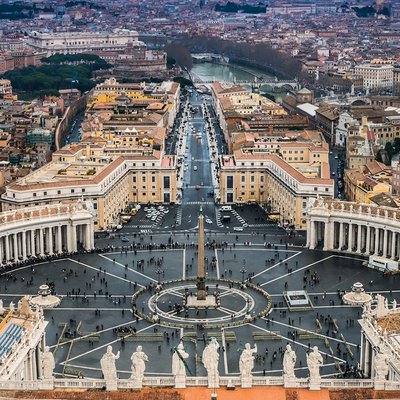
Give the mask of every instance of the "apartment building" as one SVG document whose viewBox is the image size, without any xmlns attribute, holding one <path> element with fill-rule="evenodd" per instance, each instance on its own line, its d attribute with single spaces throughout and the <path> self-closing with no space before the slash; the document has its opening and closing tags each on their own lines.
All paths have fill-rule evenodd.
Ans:
<svg viewBox="0 0 400 400">
<path fill-rule="evenodd" d="M 354 71 L 354 75 L 359 76 L 363 78 L 363 89 L 378 89 L 387 88 L 391 89 L 393 86 L 393 65 L 389 64 L 380 64 L 364 63 L 355 66 Z"/>
<path fill-rule="evenodd" d="M 118 225 L 120 215 L 126 208 L 130 202 L 139 203 L 167 203 L 174 202 L 176 198 L 176 161 L 175 156 L 166 156 L 160 151 L 149 149 L 133 149 L 121 155 L 110 155 L 107 149 L 107 145 L 100 142 L 96 144 L 81 142 L 82 143 L 67 146 L 53 154 L 52 161 L 39 169 L 9 185 L 2 197 L 3 210 L 9 210 L 23 208 L 26 204 L 41 205 L 67 203 L 81 199 L 92 202 L 96 215 L 94 225 L 94 230 L 101 230 L 110 229 Z"/>
</svg>

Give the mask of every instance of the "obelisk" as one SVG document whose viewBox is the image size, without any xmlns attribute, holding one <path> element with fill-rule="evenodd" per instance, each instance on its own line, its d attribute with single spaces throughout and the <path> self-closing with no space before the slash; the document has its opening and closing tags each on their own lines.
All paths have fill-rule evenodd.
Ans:
<svg viewBox="0 0 400 400">
<path fill-rule="evenodd" d="M 198 243 L 198 260 L 197 283 L 197 300 L 206 300 L 205 276 L 204 257 L 204 217 L 202 213 L 202 209 L 200 209 L 200 213 L 198 221 L 199 230 Z"/>
</svg>

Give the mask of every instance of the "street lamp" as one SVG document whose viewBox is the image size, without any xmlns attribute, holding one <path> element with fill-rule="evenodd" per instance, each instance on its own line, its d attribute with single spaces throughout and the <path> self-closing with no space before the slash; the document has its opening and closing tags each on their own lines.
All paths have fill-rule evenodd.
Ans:
<svg viewBox="0 0 400 400">
<path fill-rule="evenodd" d="M 247 272 L 247 271 L 244 267 L 244 265 L 239 272 L 242 273 L 242 281 L 243 283 L 245 279 L 244 277 Z"/>
</svg>

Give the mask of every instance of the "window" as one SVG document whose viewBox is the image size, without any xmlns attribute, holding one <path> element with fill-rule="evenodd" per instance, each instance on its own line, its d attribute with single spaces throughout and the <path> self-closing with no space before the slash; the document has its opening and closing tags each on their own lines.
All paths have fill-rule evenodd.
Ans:
<svg viewBox="0 0 400 400">
<path fill-rule="evenodd" d="M 241 182 L 245 182 L 245 177 L 246 179 L 245 175 L 242 175 L 241 178 Z"/>
<path fill-rule="evenodd" d="M 136 183 L 136 176 L 133 176 L 133 183 Z"/>
<path fill-rule="evenodd" d="M 233 176 L 227 176 L 227 189 L 233 189 Z"/>
<path fill-rule="evenodd" d="M 33 193 L 33 197 L 36 197 L 38 195 L 35 193 Z"/>
<path fill-rule="evenodd" d="M 153 179 L 151 180 L 153 184 L 154 182 L 155 184 L 155 176 L 150 177 Z"/>
<path fill-rule="evenodd" d="M 75 189 L 71 189 L 71 193 L 75 193 Z"/>
<path fill-rule="evenodd" d="M 58 189 L 57 194 L 61 194 L 61 190 L 59 190 Z"/>
<path fill-rule="evenodd" d="M 142 177 L 142 182 L 145 183 L 146 181 L 146 177 L 144 174 Z"/>
<path fill-rule="evenodd" d="M 82 188 L 82 193 L 84 193 L 85 192 L 85 188 Z"/>
<path fill-rule="evenodd" d="M 264 181 L 264 177 L 262 174 L 260 177 L 260 182 L 263 183 Z"/>
<path fill-rule="evenodd" d="M 44 191 L 43 195 L 46 196 L 47 195 L 47 191 Z"/>
<path fill-rule="evenodd" d="M 252 175 L 251 178 L 251 182 L 254 183 L 255 179 L 254 175 Z"/>
<path fill-rule="evenodd" d="M 170 176 L 164 176 L 163 179 L 163 183 L 164 189 L 169 189 L 170 187 Z"/>
</svg>

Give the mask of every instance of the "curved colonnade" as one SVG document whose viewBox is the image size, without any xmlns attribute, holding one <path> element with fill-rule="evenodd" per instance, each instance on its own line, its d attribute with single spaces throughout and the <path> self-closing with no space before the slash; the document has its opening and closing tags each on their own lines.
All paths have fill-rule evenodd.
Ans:
<svg viewBox="0 0 400 400">
<path fill-rule="evenodd" d="M 398 260 L 400 256 L 400 210 L 394 208 L 348 202 L 318 199 L 309 207 L 307 219 L 307 245 L 311 250 L 321 245 L 324 250 L 330 250 L 347 251 L 352 253 L 381 256 L 387 258 Z"/>
<path fill-rule="evenodd" d="M 0 264 L 6 264 L 12 262 L 20 262 L 38 257 L 50 256 L 67 252 L 77 252 L 80 245 L 85 250 L 90 250 L 94 248 L 93 217 L 90 204 L 83 202 L 76 203 L 29 207 L 0 213 Z"/>
</svg>

